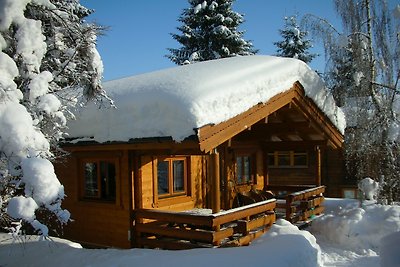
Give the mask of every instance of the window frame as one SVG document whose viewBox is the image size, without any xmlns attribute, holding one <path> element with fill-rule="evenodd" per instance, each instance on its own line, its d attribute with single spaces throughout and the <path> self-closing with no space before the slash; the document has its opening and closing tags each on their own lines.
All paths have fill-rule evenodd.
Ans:
<svg viewBox="0 0 400 267">
<path fill-rule="evenodd" d="M 155 198 L 160 200 L 167 199 L 184 196 L 185 197 L 191 195 L 190 184 L 189 158 L 186 156 L 166 156 L 164 157 L 157 157 L 155 161 L 154 168 L 154 176 L 153 180 L 154 186 L 154 194 Z M 164 162 L 168 162 L 168 193 L 162 194 L 159 193 L 159 189 L 158 187 L 159 183 L 158 170 L 158 166 L 160 161 Z M 174 181 L 175 181 L 173 173 L 173 163 L 177 161 L 183 161 L 183 191 L 174 191 Z"/>
<path fill-rule="evenodd" d="M 254 185 L 256 182 L 256 160 L 255 153 L 249 152 L 237 152 L 239 153 L 235 153 L 235 179 L 236 183 L 238 186 L 245 185 Z M 245 158 L 248 158 L 250 160 L 249 167 L 249 179 L 247 180 L 243 179 L 245 178 L 245 174 L 246 168 L 242 167 L 242 171 L 243 170 L 241 174 L 239 174 L 238 167 L 238 158 L 241 158 L 242 163 L 241 166 L 245 166 L 244 161 Z"/>
<path fill-rule="evenodd" d="M 106 158 L 84 157 L 85 158 L 80 158 L 79 162 L 80 162 L 79 166 L 80 180 L 80 195 L 79 193 L 80 200 L 89 201 L 103 202 L 110 203 L 116 203 L 118 198 L 118 188 L 119 166 L 119 162 L 117 158 L 107 157 Z M 114 186 L 115 189 L 114 196 L 108 197 L 103 197 L 102 194 L 103 187 L 101 179 L 101 163 L 104 162 L 113 164 L 115 169 Z M 96 163 L 97 185 L 97 194 L 92 196 L 86 194 L 86 163 Z M 109 188 L 110 186 L 110 179 L 107 179 L 106 183 L 106 187 Z"/>
<path fill-rule="evenodd" d="M 273 152 L 268 152 L 267 164 L 269 168 L 308 168 L 309 166 L 309 152 L 306 150 L 302 151 L 290 150 L 277 150 Z M 295 157 L 300 155 L 301 156 L 305 156 L 306 158 L 306 164 L 302 164 L 296 165 L 295 162 Z M 287 165 L 280 164 L 280 162 L 279 157 L 283 155 L 288 155 L 289 157 L 289 164 Z M 270 164 L 271 156 L 273 156 L 273 165 Z"/>
</svg>

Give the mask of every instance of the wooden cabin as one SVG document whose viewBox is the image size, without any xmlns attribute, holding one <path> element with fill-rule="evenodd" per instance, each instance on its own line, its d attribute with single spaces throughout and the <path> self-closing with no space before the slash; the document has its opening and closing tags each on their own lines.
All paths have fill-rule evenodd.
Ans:
<svg viewBox="0 0 400 267">
<path fill-rule="evenodd" d="M 56 166 L 58 176 L 65 188 L 67 196 L 62 205 L 71 212 L 73 221 L 64 227 L 64 237 L 89 245 L 126 248 L 140 247 L 182 248 L 247 244 L 268 229 L 275 220 L 279 208 L 283 209 L 288 220 L 306 219 L 322 212 L 322 193 L 329 196 L 340 196 L 343 169 L 342 150 L 343 136 L 340 129 L 340 111 L 326 92 L 317 75 L 300 61 L 266 56 L 253 56 L 224 59 L 184 66 L 109 82 L 105 84 L 106 91 L 116 101 L 117 109 L 93 109 L 77 114 L 77 121 L 70 125 L 70 137 L 62 146 L 70 155 Z M 199 125 L 188 123 L 191 134 L 177 123 L 169 134 L 162 121 L 170 121 L 169 111 L 178 112 L 173 116 L 177 121 L 181 118 L 182 106 L 187 106 L 187 96 L 176 87 L 183 85 L 188 90 L 197 82 L 204 86 L 222 90 L 222 95 L 228 95 L 229 100 L 224 101 L 217 97 L 206 98 L 204 95 L 217 93 L 197 88 L 203 94 L 195 105 L 202 107 L 205 98 L 209 106 L 208 122 L 197 118 L 192 121 L 201 121 Z M 216 121 L 210 120 L 227 110 L 240 109 L 236 106 L 215 111 L 226 103 L 235 103 L 241 110 Z M 270 86 L 275 88 L 277 83 L 281 88 L 264 99 L 259 89 L 268 91 Z M 293 206 L 295 202 L 307 209 L 300 217 L 294 214 L 301 208 Z M 121 93 L 126 86 L 133 96 L 131 105 L 128 97 Z M 149 104 L 155 109 L 161 106 L 165 110 L 145 112 Z M 156 89 L 156 95 L 143 91 L 142 87 Z M 164 94 L 170 90 L 178 92 L 173 97 Z M 184 104 L 177 105 L 176 96 L 182 97 Z M 228 91 L 231 87 L 239 92 L 235 100 L 235 94 Z M 285 195 L 286 203 L 277 201 L 281 195 Z M 196 79 L 193 72 L 209 79 Z M 140 133 L 132 130 L 129 126 L 140 127 Z M 172 99 L 173 104 L 168 106 L 161 104 Z M 278 75 L 277 68 L 281 68 L 283 73 Z M 246 96 L 239 89 L 245 87 Z M 191 115 L 182 117 L 187 122 Z M 225 68 L 229 74 L 224 80 Z M 180 130 L 185 134 L 176 137 Z"/>
</svg>

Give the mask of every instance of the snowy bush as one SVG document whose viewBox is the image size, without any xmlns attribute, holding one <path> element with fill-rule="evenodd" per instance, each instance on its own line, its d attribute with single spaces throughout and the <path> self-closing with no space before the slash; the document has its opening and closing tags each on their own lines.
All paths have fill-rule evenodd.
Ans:
<svg viewBox="0 0 400 267">
<path fill-rule="evenodd" d="M 369 177 L 367 177 L 358 182 L 358 187 L 359 189 L 363 194 L 366 200 L 372 200 L 377 196 L 379 188 L 379 183 L 375 181 Z"/>
<path fill-rule="evenodd" d="M 7 227 L 16 234 L 24 223 L 28 223 L 41 234 L 45 236 L 49 233 L 44 221 L 40 222 L 37 215 L 39 211 L 51 212 L 62 225 L 69 220 L 69 212 L 61 208 L 61 202 L 64 197 L 64 189 L 56 175 L 51 161 L 55 159 L 59 150 L 57 143 L 64 133 L 67 120 L 73 118 L 71 111 L 76 104 L 88 99 L 99 100 L 106 98 L 100 85 L 103 68 L 102 63 L 95 46 L 96 35 L 100 28 L 94 25 L 84 23 L 83 18 L 90 14 L 90 11 L 79 4 L 79 0 L 2 0 L 0 5 L 0 201 L 1 227 Z M 46 220 L 40 216 L 40 220 Z"/>
</svg>

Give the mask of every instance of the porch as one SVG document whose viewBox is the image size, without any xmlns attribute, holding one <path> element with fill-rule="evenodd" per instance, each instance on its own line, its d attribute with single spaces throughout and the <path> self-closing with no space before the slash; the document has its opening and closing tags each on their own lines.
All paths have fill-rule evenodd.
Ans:
<svg viewBox="0 0 400 267">
<path fill-rule="evenodd" d="M 249 245 L 251 241 L 259 237 L 271 227 L 277 218 L 283 218 L 299 226 L 308 225 L 315 216 L 324 212 L 323 206 L 325 186 L 270 186 L 269 190 L 273 191 L 277 198 L 266 199 L 265 191 L 254 191 L 248 194 L 241 194 L 245 200 L 241 206 L 231 209 L 214 213 L 208 209 L 201 209 L 181 212 L 177 212 L 148 209 L 141 209 L 134 211 L 133 216 L 135 224 L 135 246 L 140 247 L 170 249 L 187 249 L 196 248 L 242 246 Z"/>
<path fill-rule="evenodd" d="M 144 247 L 168 249 L 185 249 L 207 247 L 219 247 L 248 245 L 254 239 L 258 237 L 268 230 L 275 221 L 275 215 L 276 199 L 270 199 L 225 211 L 221 211 L 217 213 L 213 213 L 209 210 L 178 212 L 165 211 L 150 209 L 142 209 L 135 211 L 133 215 L 135 220 L 135 236 L 136 246 L 140 247 Z"/>
</svg>

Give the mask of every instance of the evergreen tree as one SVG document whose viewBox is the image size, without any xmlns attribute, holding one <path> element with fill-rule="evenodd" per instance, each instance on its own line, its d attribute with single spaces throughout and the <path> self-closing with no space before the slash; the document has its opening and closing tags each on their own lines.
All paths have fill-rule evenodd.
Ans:
<svg viewBox="0 0 400 267">
<path fill-rule="evenodd" d="M 182 14 L 178 19 L 183 25 L 177 28 L 182 34 L 172 34 L 172 37 L 183 46 L 177 49 L 173 48 L 169 48 L 170 54 L 166 56 L 173 62 L 179 65 L 239 55 L 251 55 L 256 53 L 251 42 L 247 41 L 242 38 L 244 32 L 238 30 L 239 25 L 244 22 L 243 16 L 231 10 L 234 0 L 188 0 L 190 7 L 183 10 Z"/>
<path fill-rule="evenodd" d="M 57 178 L 51 161 L 55 160 L 60 151 L 58 142 L 65 132 L 67 120 L 73 119 L 72 110 L 76 105 L 82 104 L 89 100 L 100 101 L 105 100 L 110 103 L 101 87 L 103 67 L 101 59 L 96 49 L 96 35 L 102 30 L 97 25 L 85 23 L 84 18 L 92 12 L 80 5 L 78 0 L 27 0 L 23 1 L 9 0 L 1 0 L 0 5 L 0 216 L 0 226 L 6 227 L 14 233 L 18 233 L 22 225 L 29 225 L 40 234 L 46 236 L 48 231 L 46 218 L 52 218 L 61 223 L 66 223 L 69 219 L 69 212 L 61 208 L 61 202 L 64 197 L 64 189 Z"/>
<path fill-rule="evenodd" d="M 310 63 L 317 55 L 307 51 L 312 47 L 311 40 L 307 39 L 306 38 L 308 34 L 306 31 L 301 31 L 299 26 L 296 20 L 296 16 L 292 16 L 290 17 L 285 17 L 285 27 L 283 30 L 279 30 L 280 35 L 283 37 L 283 41 L 275 42 L 274 43 L 277 47 L 278 56 L 300 59 L 306 63 Z"/>
</svg>

